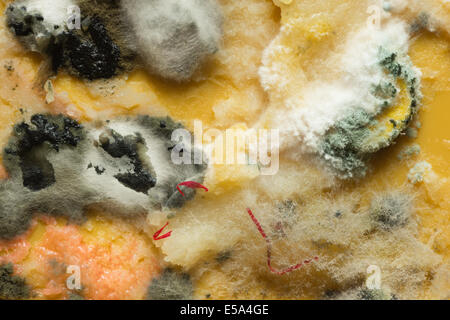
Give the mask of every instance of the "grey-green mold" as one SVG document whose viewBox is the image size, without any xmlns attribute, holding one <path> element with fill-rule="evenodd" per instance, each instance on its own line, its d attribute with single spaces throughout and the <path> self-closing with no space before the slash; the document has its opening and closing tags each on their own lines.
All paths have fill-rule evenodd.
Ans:
<svg viewBox="0 0 450 320">
<path fill-rule="evenodd" d="M 26 231 L 35 212 L 65 217 L 72 222 L 81 223 L 86 219 L 85 210 L 94 207 L 108 213 L 129 218 L 148 214 L 149 210 L 161 210 L 174 211 L 196 195 L 194 189 L 185 190 L 185 196 L 181 195 L 176 188 L 179 183 L 186 181 L 195 181 L 202 184 L 206 171 L 207 164 L 175 164 L 172 160 L 172 150 L 180 144 L 172 139 L 172 132 L 184 127 L 169 118 L 155 118 L 144 116 L 117 119 L 100 123 L 88 123 L 82 126 L 72 119 L 63 116 L 33 115 L 30 121 L 25 121 L 16 125 L 4 153 L 3 162 L 10 178 L 0 182 L 0 239 L 11 239 Z M 192 143 L 185 142 L 182 150 L 195 151 Z"/>
<path fill-rule="evenodd" d="M 358 292 L 357 297 L 360 300 L 397 300 L 396 296 L 388 293 L 381 289 L 373 289 L 363 288 Z"/>
<path fill-rule="evenodd" d="M 31 294 L 31 290 L 29 286 L 26 282 L 24 278 L 14 275 L 14 268 L 13 264 L 9 263 L 7 264 L 0 265 L 0 300 L 16 300 L 29 298 Z"/>
<path fill-rule="evenodd" d="M 323 137 L 320 150 L 320 154 L 327 164 L 332 167 L 337 174 L 343 179 L 364 177 L 367 172 L 367 160 L 374 153 L 389 146 L 400 134 L 406 130 L 417 110 L 422 97 L 420 90 L 420 78 L 409 57 L 388 52 L 380 47 L 379 56 L 379 66 L 386 72 L 386 81 L 374 85 L 371 94 L 379 103 L 376 107 L 376 113 L 369 113 L 363 106 L 356 108 L 344 115 Z M 397 84 L 400 80 L 405 84 L 408 98 L 410 102 L 405 111 L 400 118 L 395 118 L 388 119 L 391 127 L 387 127 L 379 118 L 384 115 L 392 113 L 401 99 L 401 92 Z"/>
<path fill-rule="evenodd" d="M 376 195 L 372 200 L 370 208 L 370 218 L 375 228 L 386 231 L 391 231 L 404 226 L 407 224 L 411 216 L 413 197 L 405 193 L 398 191 Z"/>
<path fill-rule="evenodd" d="M 152 280 L 148 288 L 147 295 L 147 300 L 192 300 L 194 291 L 192 282 L 189 275 L 186 273 L 181 273 L 172 269 L 166 269 L 160 276 Z"/>
</svg>

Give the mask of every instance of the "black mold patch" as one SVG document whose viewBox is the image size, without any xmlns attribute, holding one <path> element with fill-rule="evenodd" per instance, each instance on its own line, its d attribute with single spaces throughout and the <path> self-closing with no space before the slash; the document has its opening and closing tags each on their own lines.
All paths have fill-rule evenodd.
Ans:
<svg viewBox="0 0 450 320">
<path fill-rule="evenodd" d="M 79 76 L 90 80 L 104 78 L 110 78 L 116 75 L 119 69 L 120 55 L 120 49 L 111 39 L 102 21 L 98 17 L 94 17 L 90 22 L 86 32 L 82 34 L 74 31 L 66 33 L 63 42 L 62 50 L 57 50 L 53 51 L 53 65 L 55 69 L 61 61 L 65 61 L 75 72 Z M 63 54 L 62 58 L 59 54 Z"/>
<path fill-rule="evenodd" d="M 23 186 L 33 191 L 38 191 L 46 188 L 54 184 L 56 181 L 53 168 L 50 162 L 43 158 L 32 157 L 22 159 L 20 164 L 22 172 L 23 180 Z"/>
<path fill-rule="evenodd" d="M 113 130 L 109 130 L 110 136 L 102 135 L 100 138 L 101 147 L 114 158 L 128 157 L 134 168 L 134 172 L 121 173 L 116 175 L 115 178 L 125 186 L 134 190 L 145 194 L 156 185 L 156 178 L 150 173 L 150 169 L 143 163 L 139 154 L 139 148 L 145 148 L 145 142 L 139 134 L 134 136 L 130 135 L 124 137 Z"/>
<path fill-rule="evenodd" d="M 106 170 L 105 168 L 99 166 L 95 166 L 94 168 L 97 174 L 99 175 L 103 174 Z"/>
<path fill-rule="evenodd" d="M 30 297 L 30 289 L 25 280 L 21 277 L 13 275 L 14 269 L 12 264 L 4 264 L 0 266 L 0 300 L 3 299 L 11 300 L 20 299 L 25 299 Z"/>
<path fill-rule="evenodd" d="M 25 7 L 21 10 L 13 6 L 9 6 L 7 10 L 7 26 L 13 31 L 15 35 L 20 37 L 27 36 L 33 33 L 32 25 L 33 21 L 33 17 L 27 14 Z"/>
<path fill-rule="evenodd" d="M 118 174 L 115 176 L 119 182 L 120 182 L 125 186 L 136 191 L 141 193 L 148 194 L 148 190 L 155 186 L 157 180 L 150 175 L 147 171 L 136 171 L 133 173 L 129 172 L 124 174 Z"/>
<path fill-rule="evenodd" d="M 175 271 L 171 269 L 167 269 L 157 278 L 153 279 L 151 283 L 148 288 L 147 295 L 147 300 L 187 300 L 192 299 L 193 293 L 193 285 L 189 275 L 185 273 L 180 273 Z"/>
<path fill-rule="evenodd" d="M 64 68 L 71 74 L 89 80 L 110 78 L 125 70 L 131 70 L 135 63 L 136 54 L 128 40 L 129 36 L 129 28 L 122 20 L 119 1 L 105 0 L 79 0 L 75 2 L 80 8 L 81 16 L 81 29 L 69 29 L 65 20 L 56 25 L 45 21 L 45 12 L 40 13 L 38 9 L 28 12 L 26 7 L 27 3 L 14 2 L 8 6 L 6 12 L 8 28 L 24 45 L 28 50 L 38 52 L 49 57 L 52 66 L 52 70 L 55 74 L 60 68 Z"/>
<path fill-rule="evenodd" d="M 177 192 L 176 185 L 184 181 L 195 181 L 202 183 L 207 165 L 175 164 L 171 162 L 171 152 L 167 149 L 175 144 L 171 140 L 172 131 L 182 126 L 168 118 L 152 118 L 145 116 L 115 120 L 107 123 L 104 128 L 99 128 L 98 123 L 83 128 L 74 120 L 62 116 L 40 115 L 33 115 L 30 122 L 23 122 L 15 126 L 3 158 L 5 167 L 9 173 L 10 179 L 0 181 L 0 239 L 12 239 L 28 230 L 33 214 L 39 212 L 54 216 L 66 217 L 71 223 L 81 223 L 85 221 L 85 211 L 87 207 L 94 207 L 120 217 L 130 218 L 147 214 L 150 209 L 164 210 L 178 208 L 194 197 L 195 190 L 187 190 L 184 197 Z M 152 152 L 150 158 L 149 151 L 150 147 Z"/>
<path fill-rule="evenodd" d="M 31 117 L 31 123 L 33 126 L 23 122 L 15 126 L 14 131 L 14 138 L 5 150 L 6 158 L 14 157 L 18 157 L 23 178 L 23 186 L 33 191 L 38 191 L 46 188 L 56 183 L 53 167 L 46 157 L 47 149 L 52 149 L 58 152 L 62 146 L 67 146 L 76 147 L 78 143 L 82 138 L 82 127 L 74 120 L 61 116 L 49 116 L 38 114 Z"/>
</svg>

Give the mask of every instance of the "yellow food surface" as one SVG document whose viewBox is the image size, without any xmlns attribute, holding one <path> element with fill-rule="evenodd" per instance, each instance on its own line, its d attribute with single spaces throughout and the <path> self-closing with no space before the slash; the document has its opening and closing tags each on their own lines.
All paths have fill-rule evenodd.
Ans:
<svg viewBox="0 0 450 320">
<path fill-rule="evenodd" d="M 0 262 L 14 262 L 20 268 L 16 271 L 25 277 L 41 298 L 59 299 L 70 297 L 65 282 L 68 276 L 61 266 L 81 265 L 84 297 L 94 299 L 139 299 L 144 297 L 148 283 L 166 265 L 182 268 L 191 275 L 195 286 L 195 297 L 201 299 L 253 298 L 300 299 L 322 298 L 323 290 L 344 290 L 352 287 L 352 279 L 365 277 L 368 265 L 380 265 L 384 278 L 405 298 L 445 298 L 449 296 L 450 221 L 449 178 L 450 141 L 448 121 L 450 117 L 450 39 L 446 33 L 423 31 L 411 43 L 410 54 L 413 64 L 422 71 L 423 105 L 412 123 L 419 130 L 416 138 L 401 136 L 394 145 L 378 153 L 371 162 L 371 172 L 361 182 L 344 184 L 328 177 L 309 158 L 295 164 L 281 155 L 280 171 L 275 177 L 260 177 L 251 166 L 217 165 L 209 172 L 205 183 L 211 190 L 207 193 L 200 193 L 170 220 L 172 237 L 153 243 L 150 236 L 168 219 L 165 215 L 150 213 L 146 228 L 139 223 L 108 218 L 107 213 L 91 213 L 87 222 L 79 227 L 44 217 L 36 218 L 30 231 L 18 239 L 0 244 Z M 111 81 L 84 82 L 61 73 L 54 79 L 55 101 L 47 105 L 44 92 L 32 87 L 42 58 L 25 52 L 4 27 L 4 18 L 0 18 L 0 75 L 3 81 L 0 91 L 0 146 L 4 147 L 13 124 L 22 118 L 21 108 L 27 114 L 43 111 L 66 114 L 83 121 L 129 114 L 169 115 L 193 129 L 193 120 L 201 120 L 205 129 L 251 128 L 271 103 L 284 101 L 309 79 L 327 78 L 329 70 L 318 70 L 314 67 L 327 57 L 330 47 L 340 44 L 349 30 L 365 21 L 368 2 L 352 0 L 273 0 L 221 0 L 225 21 L 223 47 L 188 84 L 167 83 L 139 69 Z M 399 189 L 415 194 L 415 224 L 395 234 L 373 234 L 359 213 L 365 211 L 374 192 Z M 273 274 L 267 268 L 265 243 L 246 213 L 246 208 L 251 207 L 267 230 L 278 221 L 271 216 L 276 202 L 296 198 L 305 226 L 299 223 L 289 232 L 289 238 L 274 243 L 273 259 L 276 266 L 282 268 L 314 256 L 320 257 L 317 263 L 284 276 Z M 288 61 L 281 73 L 290 74 L 286 85 L 270 84 L 270 93 L 265 92 L 260 83 L 258 73 L 264 50 L 273 40 L 289 47 L 292 41 L 298 42 L 302 43 L 278 58 Z M 411 184 L 407 178 L 409 170 L 419 161 L 426 161 L 433 167 L 421 183 Z M 413 144 L 420 145 L 421 153 L 409 159 L 398 160 L 403 149 Z M 335 208 L 346 212 L 339 227 L 327 214 Z M 401 120 L 410 104 L 403 100 L 394 111 L 401 115 L 386 115 Z M 217 256 L 230 251 L 232 256 L 224 262 L 218 262 Z M 279 35 L 280 28 L 289 24 L 290 30 Z M 0 179 L 8 177 L 0 165 Z M 0 11 L 4 11 L 7 1 L 0 1 Z M 14 72 L 7 70 L 6 65 L 13 65 Z"/>
<path fill-rule="evenodd" d="M 370 128 L 373 133 L 368 139 L 367 143 L 370 145 L 383 145 L 387 141 L 391 140 L 395 128 L 401 132 L 405 130 L 407 126 L 406 124 L 412 115 L 413 117 L 413 111 L 411 107 L 411 100 L 408 96 L 407 92 L 407 88 L 404 81 L 399 81 L 400 94 L 394 106 L 386 110 L 376 118 L 377 123 Z M 395 120 L 395 125 L 390 121 Z"/>
</svg>

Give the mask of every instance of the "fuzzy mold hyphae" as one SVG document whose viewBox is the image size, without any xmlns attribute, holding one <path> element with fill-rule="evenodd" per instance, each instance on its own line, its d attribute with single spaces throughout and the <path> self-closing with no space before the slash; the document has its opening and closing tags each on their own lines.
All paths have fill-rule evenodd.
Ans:
<svg viewBox="0 0 450 320">
<path fill-rule="evenodd" d="M 344 108 L 344 112 L 333 125 L 328 128 L 320 143 L 319 151 L 324 160 L 343 178 L 356 178 L 364 176 L 367 170 L 366 160 L 375 152 L 390 145 L 400 134 L 406 130 L 419 105 L 421 99 L 420 86 L 420 72 L 412 64 L 406 50 L 407 46 L 405 40 L 396 43 L 395 30 L 403 32 L 402 36 L 407 37 L 403 24 L 386 26 L 385 34 L 379 35 L 379 42 L 372 43 L 373 61 L 364 66 L 366 72 L 378 74 L 371 79 L 372 83 L 368 85 L 368 90 L 364 99 L 359 102 L 355 101 Z M 397 108 L 402 115 L 398 118 L 388 116 Z M 406 106 L 402 105 L 406 99 Z"/>
<path fill-rule="evenodd" d="M 16 125 L 9 143 L 4 152 L 4 164 L 11 178 L 0 183 L 0 239 L 10 239 L 26 231 L 34 212 L 38 211 L 53 215 L 64 216 L 75 222 L 81 222 L 85 219 L 84 212 L 88 206 L 99 207 L 111 213 L 129 217 L 144 214 L 150 209 L 173 209 L 181 207 L 188 200 L 193 198 L 195 191 L 190 189 L 182 196 L 175 187 L 186 180 L 202 183 L 207 165 L 182 164 L 178 166 L 171 161 L 171 152 L 177 144 L 170 139 L 173 131 L 183 127 L 168 118 L 152 118 L 147 116 L 119 119 L 107 122 L 100 127 L 89 124 L 82 126 L 72 119 L 62 116 L 38 115 L 31 116 L 30 123 L 24 122 Z M 185 146 L 186 149 L 194 146 Z"/>
<path fill-rule="evenodd" d="M 222 36 L 222 16 L 221 9 L 216 0 L 155 0 L 151 1 L 141 0 L 128 0 L 121 3 L 129 21 L 133 28 L 139 52 L 146 66 L 154 73 L 164 78 L 179 81 L 185 81 L 191 78 L 193 74 L 208 55 L 215 53 L 219 48 L 220 40 Z"/>
<path fill-rule="evenodd" d="M 278 113 L 274 118 L 275 126 L 279 126 L 281 133 L 281 147 L 287 149 L 295 159 L 299 152 L 318 154 L 325 164 L 338 176 L 345 179 L 363 177 L 367 171 L 367 160 L 373 153 L 392 144 L 399 135 L 406 130 L 421 101 L 420 82 L 421 71 L 414 67 L 408 55 L 409 37 L 408 24 L 397 20 L 393 20 L 383 24 L 379 29 L 365 27 L 355 32 L 350 33 L 340 50 L 334 53 L 330 63 L 336 64 L 337 77 L 322 81 L 317 80 L 307 81 L 296 98 L 285 99 L 287 113 Z M 267 82 L 271 79 L 269 69 L 263 67 L 260 72 L 262 79 Z"/>
<path fill-rule="evenodd" d="M 122 23 L 118 1 L 99 0 L 93 5 L 90 1 L 78 0 L 51 1 L 47 0 L 22 0 L 11 3 L 6 11 L 8 27 L 24 45 L 27 49 L 41 53 L 50 58 L 53 73 L 57 72 L 59 68 L 64 68 L 76 76 L 90 80 L 102 78 L 110 78 L 127 69 L 135 56 L 132 46 L 127 43 L 127 29 L 126 24 Z"/>
<path fill-rule="evenodd" d="M 179 81 L 188 81 L 206 58 L 217 51 L 222 34 L 222 16 L 220 7 L 215 0 L 189 0 L 183 1 L 167 0 L 161 1 L 157 0 L 147 1 L 135 0 L 119 1 L 99 0 L 94 2 L 89 0 L 65 0 L 61 1 L 39 0 L 19 0 L 10 4 L 6 11 L 8 27 L 27 49 L 49 56 L 54 73 L 62 67 L 74 75 L 89 80 L 110 78 L 125 70 L 130 70 L 137 64 L 136 57 L 139 53 L 147 69 L 163 78 Z"/>
<path fill-rule="evenodd" d="M 194 289 L 192 281 L 188 273 L 182 273 L 175 270 L 169 269 L 165 269 L 162 273 L 158 278 L 153 279 L 148 288 L 148 292 L 147 297 L 148 300 L 187 300 L 192 299 Z"/>
<path fill-rule="evenodd" d="M 46 52 L 52 41 L 63 33 L 67 31 L 68 11 L 72 6 L 76 5 L 76 1 L 72 0 L 55 1 L 49 0 L 24 0 L 20 1 L 16 1 L 9 5 L 6 12 L 8 26 L 18 38 L 19 37 L 28 49 L 42 53 Z"/>
<path fill-rule="evenodd" d="M 31 290 L 25 279 L 17 275 L 14 275 L 14 268 L 13 264 L 9 263 L 10 264 L 0 264 L 0 300 L 11 300 L 24 299 L 29 298 L 31 294 Z"/>
</svg>

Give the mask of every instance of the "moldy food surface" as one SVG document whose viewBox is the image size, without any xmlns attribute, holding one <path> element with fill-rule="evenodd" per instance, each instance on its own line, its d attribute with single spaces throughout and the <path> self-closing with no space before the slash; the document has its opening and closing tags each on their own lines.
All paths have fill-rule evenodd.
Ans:
<svg viewBox="0 0 450 320">
<path fill-rule="evenodd" d="M 0 182 L 0 239 L 10 239 L 20 235 L 28 229 L 34 213 L 38 211 L 57 216 L 64 216 L 76 222 L 82 222 L 85 218 L 85 212 L 89 206 L 99 207 L 121 216 L 142 216 L 149 208 L 165 210 L 182 207 L 185 202 L 193 197 L 195 192 L 191 190 L 184 196 L 180 195 L 176 188 L 178 184 L 189 180 L 202 182 L 207 165 L 173 164 L 171 160 L 171 151 L 176 144 L 170 140 L 173 131 L 183 127 L 168 118 L 151 118 L 147 116 L 110 121 L 100 130 L 87 124 L 83 127 L 74 120 L 66 117 L 38 114 L 31 117 L 31 124 L 23 122 L 16 125 L 9 143 L 4 152 L 4 164 L 10 178 Z"/>
<path fill-rule="evenodd" d="M 180 1 L 100 0 L 94 2 L 85 0 L 65 0 L 52 5 L 50 0 L 20 0 L 12 3 L 6 10 L 7 22 L 8 27 L 27 49 L 45 54 L 51 60 L 52 70 L 55 74 L 61 67 L 73 75 L 88 80 L 112 78 L 125 70 L 133 68 L 137 63 L 136 56 L 140 55 L 141 59 L 149 70 L 163 78 L 178 81 L 188 81 L 208 56 L 218 51 L 221 34 L 222 15 L 219 7 L 215 0 L 200 1 L 198 0 Z"/>
<path fill-rule="evenodd" d="M 450 95 L 450 3 L 442 0 L 357 0 L 252 0 L 182 1 L 0 0 L 0 117 L 0 287 L 0 299 L 354 299 L 377 300 L 404 299 L 448 299 L 450 266 L 449 195 L 450 185 L 448 122 Z M 279 170 L 273 175 L 263 176 L 259 165 L 207 163 L 175 165 L 171 158 L 178 142 L 172 140 L 172 134 L 183 127 L 193 134 L 191 143 L 184 141 L 183 155 L 191 151 L 218 152 L 213 135 L 233 130 L 274 130 L 280 134 L 280 149 L 271 151 L 272 160 L 279 153 Z M 67 288 L 68 266 L 80 267 L 81 289 Z M 72 29 L 66 10 L 71 4 L 81 7 L 80 28 Z M 380 270 L 381 288 L 369 289 L 365 283 L 375 270 Z M 367 11 L 375 6 L 380 19 Z M 246 157 L 249 151 L 235 148 Z"/>
</svg>

